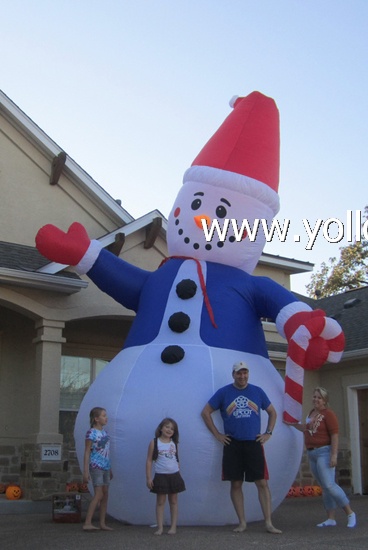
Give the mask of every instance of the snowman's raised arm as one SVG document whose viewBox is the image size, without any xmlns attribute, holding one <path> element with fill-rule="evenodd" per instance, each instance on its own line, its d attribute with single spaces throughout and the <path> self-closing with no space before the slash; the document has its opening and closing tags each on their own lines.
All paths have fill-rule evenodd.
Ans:
<svg viewBox="0 0 368 550">
<path fill-rule="evenodd" d="M 92 267 L 87 273 L 88 277 L 97 285 L 99 289 L 106 293 L 125 307 L 137 312 L 142 288 L 149 277 L 151 272 L 142 269 L 129 263 L 106 250 L 102 249 Z"/>
<path fill-rule="evenodd" d="M 36 238 L 36 246 L 40 253 L 50 260 L 62 264 L 74 266 L 75 271 L 80 275 L 87 274 L 101 290 L 105 292 L 127 308 L 136 311 L 138 306 L 140 292 L 150 272 L 144 270 L 130 264 L 104 249 L 99 241 L 90 239 L 84 226 L 78 222 L 74 222 L 66 233 L 55 226 L 51 224 L 42 227 L 38 232 Z"/>
<path fill-rule="evenodd" d="M 304 370 L 317 370 L 327 361 L 332 362 L 339 362 L 344 349 L 345 339 L 343 332 L 340 326 L 334 319 L 326 317 L 325 311 L 319 310 L 312 310 L 305 304 L 301 302 L 293 302 L 282 308 L 276 319 L 276 325 L 279 333 L 287 339 L 289 345 L 286 364 L 285 393 L 283 419 L 290 423 L 298 423 L 301 419 Z"/>
</svg>

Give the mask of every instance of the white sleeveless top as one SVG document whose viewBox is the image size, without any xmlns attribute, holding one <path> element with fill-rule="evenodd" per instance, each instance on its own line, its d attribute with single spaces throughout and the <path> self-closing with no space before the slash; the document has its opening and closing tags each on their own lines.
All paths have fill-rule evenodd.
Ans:
<svg viewBox="0 0 368 550">
<path fill-rule="evenodd" d="M 174 442 L 164 443 L 158 438 L 157 440 L 158 456 L 155 462 L 155 473 L 164 474 L 170 474 L 179 471 L 179 466 L 176 457 L 176 446 Z"/>
</svg>

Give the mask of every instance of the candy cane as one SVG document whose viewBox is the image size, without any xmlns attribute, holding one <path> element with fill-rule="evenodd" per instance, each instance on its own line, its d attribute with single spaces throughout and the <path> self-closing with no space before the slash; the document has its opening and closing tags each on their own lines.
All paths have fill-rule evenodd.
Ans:
<svg viewBox="0 0 368 550">
<path fill-rule="evenodd" d="M 296 423 L 300 422 L 302 417 L 302 405 L 304 374 L 304 370 L 312 370 L 319 369 L 326 361 L 333 362 L 338 362 L 342 356 L 345 340 L 342 330 L 339 324 L 333 319 L 322 316 L 312 318 L 298 327 L 292 336 L 289 341 L 288 354 L 286 362 L 286 369 L 284 403 L 283 419 L 287 422 Z"/>
</svg>

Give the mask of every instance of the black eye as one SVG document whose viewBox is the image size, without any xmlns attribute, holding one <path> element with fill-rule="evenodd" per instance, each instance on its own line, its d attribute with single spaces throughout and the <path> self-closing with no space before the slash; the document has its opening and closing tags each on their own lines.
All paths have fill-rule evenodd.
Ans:
<svg viewBox="0 0 368 550">
<path fill-rule="evenodd" d="M 216 208 L 216 214 L 218 218 L 224 218 L 226 216 L 227 212 L 226 208 L 222 205 L 221 205 Z"/>
<path fill-rule="evenodd" d="M 194 211 L 195 210 L 199 209 L 202 203 L 203 202 L 199 199 L 196 199 L 192 202 L 191 207 Z"/>
</svg>

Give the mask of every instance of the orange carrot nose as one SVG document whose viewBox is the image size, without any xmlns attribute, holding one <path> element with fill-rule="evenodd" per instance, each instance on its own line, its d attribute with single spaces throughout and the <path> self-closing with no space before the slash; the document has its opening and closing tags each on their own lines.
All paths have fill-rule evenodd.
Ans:
<svg viewBox="0 0 368 550">
<path fill-rule="evenodd" d="M 199 215 L 194 216 L 194 220 L 197 226 L 202 230 L 203 228 L 202 223 L 202 219 L 204 219 L 206 221 L 207 227 L 210 227 L 211 223 L 211 218 L 208 216 L 203 214 L 199 214 Z"/>
</svg>

